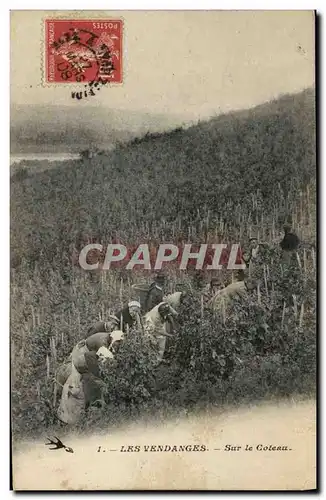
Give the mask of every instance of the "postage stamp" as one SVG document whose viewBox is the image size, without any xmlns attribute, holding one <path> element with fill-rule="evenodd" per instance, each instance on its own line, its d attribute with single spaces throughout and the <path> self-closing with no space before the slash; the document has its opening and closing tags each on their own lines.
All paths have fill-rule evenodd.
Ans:
<svg viewBox="0 0 326 500">
<path fill-rule="evenodd" d="M 90 20 L 79 19 L 75 20 L 45 19 L 45 83 L 87 83 L 91 82 L 122 83 L 123 79 L 123 72 L 122 68 L 123 58 L 122 44 L 123 24 L 122 19 Z"/>
</svg>

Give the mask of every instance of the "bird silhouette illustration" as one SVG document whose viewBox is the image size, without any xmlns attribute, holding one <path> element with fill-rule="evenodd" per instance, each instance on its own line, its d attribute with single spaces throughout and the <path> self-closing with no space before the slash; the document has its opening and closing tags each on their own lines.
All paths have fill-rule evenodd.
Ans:
<svg viewBox="0 0 326 500">
<path fill-rule="evenodd" d="M 73 449 L 72 448 L 65 445 L 62 442 L 58 437 L 54 436 L 54 439 L 55 437 L 56 441 L 54 441 L 51 439 L 47 437 L 47 438 L 49 442 L 44 444 L 48 446 L 54 445 L 54 447 L 49 447 L 49 450 L 65 449 L 65 451 L 70 453 L 74 453 Z"/>
</svg>

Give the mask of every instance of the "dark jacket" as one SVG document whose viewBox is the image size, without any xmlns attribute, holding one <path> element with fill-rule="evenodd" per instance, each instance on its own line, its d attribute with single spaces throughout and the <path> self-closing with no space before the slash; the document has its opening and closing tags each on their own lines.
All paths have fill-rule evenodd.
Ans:
<svg viewBox="0 0 326 500">
<path fill-rule="evenodd" d="M 129 328 L 136 325 L 136 319 L 134 318 L 130 315 L 128 306 L 125 307 L 113 315 L 119 320 L 118 329 L 124 331 L 122 332 L 126 332 L 127 326 L 127 324 Z"/>
<path fill-rule="evenodd" d="M 283 251 L 293 251 L 297 249 L 300 243 L 300 240 L 296 234 L 288 232 L 287 231 L 283 239 L 280 243 L 280 245 Z"/>
<path fill-rule="evenodd" d="M 128 306 L 124 307 L 124 308 L 113 314 L 109 317 L 107 322 L 102 321 L 98 321 L 89 328 L 87 334 L 87 338 L 92 335 L 99 332 L 107 332 L 112 331 L 112 328 L 109 328 L 111 322 L 116 322 L 116 328 L 125 332 L 128 324 L 129 328 L 135 325 L 135 320 L 130 316 Z M 122 319 L 122 328 L 121 325 L 121 317 Z"/>
<path fill-rule="evenodd" d="M 147 295 L 144 307 L 144 313 L 148 312 L 149 311 L 154 307 L 163 301 L 163 289 L 155 282 L 153 282 L 150 286 Z"/>
</svg>

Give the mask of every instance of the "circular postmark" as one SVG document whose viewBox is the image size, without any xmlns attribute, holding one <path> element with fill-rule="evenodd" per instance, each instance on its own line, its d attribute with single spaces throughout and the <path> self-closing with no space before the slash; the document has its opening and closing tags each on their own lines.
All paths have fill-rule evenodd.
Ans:
<svg viewBox="0 0 326 500">
<path fill-rule="evenodd" d="M 104 85 L 111 83 L 122 83 L 122 21 L 105 21 L 68 20 L 46 21 L 47 48 L 46 59 L 46 83 L 64 83 L 83 84 L 82 90 L 71 93 L 71 97 L 79 99 L 93 95 Z"/>
</svg>

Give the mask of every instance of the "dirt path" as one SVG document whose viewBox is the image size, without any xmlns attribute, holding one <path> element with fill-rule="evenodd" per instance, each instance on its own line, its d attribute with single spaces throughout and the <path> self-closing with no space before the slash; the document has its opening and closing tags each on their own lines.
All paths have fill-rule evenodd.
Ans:
<svg viewBox="0 0 326 500">
<path fill-rule="evenodd" d="M 291 404 L 285 403 L 259 405 L 248 408 L 224 412 L 208 413 L 158 425 L 139 426 L 135 425 L 105 436 L 76 437 L 72 436 L 61 437 L 66 445 L 74 449 L 73 455 L 62 450 L 49 451 L 44 442 L 20 443 L 13 456 L 14 489 L 19 490 L 57 490 L 128 489 L 215 489 L 219 490 L 256 489 L 315 489 L 315 401 L 306 401 Z M 149 451 L 145 451 L 145 446 L 161 446 L 166 450 L 183 444 L 185 451 Z M 258 445 L 275 447 L 274 451 L 262 451 Z M 140 451 L 124 452 L 129 446 L 139 446 Z M 227 445 L 240 448 L 227 451 Z M 253 451 L 245 451 L 246 445 L 251 446 Z M 276 449 L 283 446 L 283 450 Z"/>
</svg>

